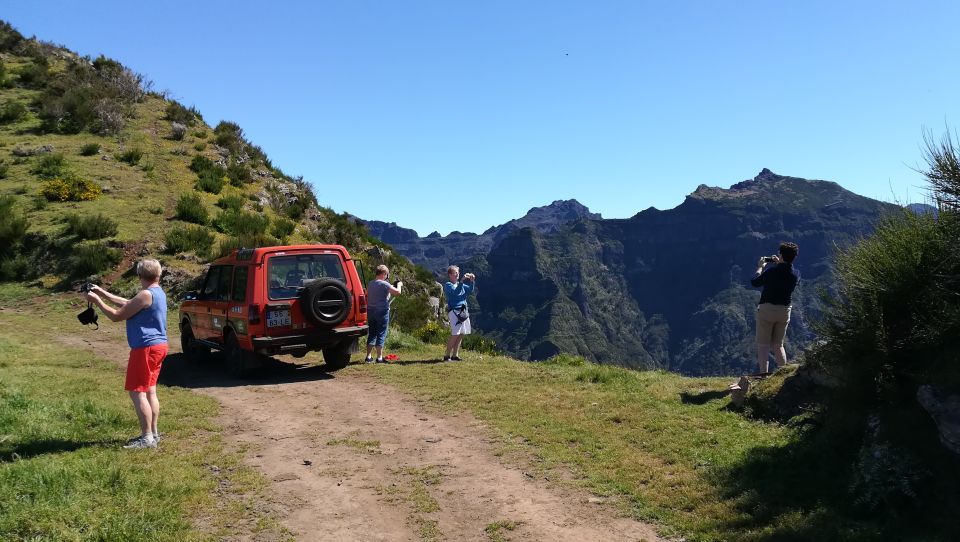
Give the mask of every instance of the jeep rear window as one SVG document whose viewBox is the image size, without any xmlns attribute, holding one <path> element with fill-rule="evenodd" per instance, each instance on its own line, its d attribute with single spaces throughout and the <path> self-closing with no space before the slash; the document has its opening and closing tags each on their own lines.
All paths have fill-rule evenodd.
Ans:
<svg viewBox="0 0 960 542">
<path fill-rule="evenodd" d="M 294 255 L 274 256 L 268 260 L 268 272 L 269 300 L 290 299 L 298 296 L 301 289 L 313 280 L 328 277 L 344 281 L 344 273 L 340 258 L 337 254 L 298 254 Z"/>
</svg>

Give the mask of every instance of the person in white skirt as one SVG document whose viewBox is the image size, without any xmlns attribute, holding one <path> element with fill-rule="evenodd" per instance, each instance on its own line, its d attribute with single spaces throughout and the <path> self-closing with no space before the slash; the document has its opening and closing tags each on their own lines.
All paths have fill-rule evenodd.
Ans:
<svg viewBox="0 0 960 542">
<path fill-rule="evenodd" d="M 466 273 L 463 277 L 463 281 L 459 280 L 459 266 L 451 265 L 447 269 L 448 281 L 444 286 L 444 293 L 446 298 L 449 323 L 451 330 L 451 336 L 448 341 L 443 359 L 445 361 L 461 361 L 459 354 L 460 345 L 465 335 L 471 334 L 471 326 L 467 302 L 467 298 L 473 291 L 475 287 L 475 276 L 471 273 Z"/>
</svg>

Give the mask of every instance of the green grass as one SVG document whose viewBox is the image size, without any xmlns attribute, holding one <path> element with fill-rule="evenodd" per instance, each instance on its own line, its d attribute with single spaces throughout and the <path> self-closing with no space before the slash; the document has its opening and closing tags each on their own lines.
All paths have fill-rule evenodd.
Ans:
<svg viewBox="0 0 960 542">
<path fill-rule="evenodd" d="M 76 327 L 71 300 L 60 297 L 38 295 L 38 290 L 3 284 L 0 288 L 0 307 L 21 307 L 21 312 L 0 312 L 0 540 L 174 540 L 178 541 L 209 540 L 246 534 L 244 525 L 259 525 L 279 538 L 287 536 L 271 516 L 251 512 L 266 483 L 259 474 L 242 464 L 242 453 L 226 449 L 214 419 L 218 406 L 214 400 L 183 389 L 160 387 L 162 405 L 161 430 L 167 435 L 160 450 L 125 451 L 119 446 L 139 431 L 116 360 L 103 360 L 86 351 L 59 343 L 54 337 L 63 335 L 65 326 Z M 41 326 L 36 319 L 37 310 L 45 315 Z"/>
<path fill-rule="evenodd" d="M 506 461 L 517 461 L 533 472 L 555 481 L 570 478 L 563 473 L 572 473 L 570 484 L 609 499 L 632 517 L 657 524 L 662 535 L 701 541 L 748 540 L 883 540 L 883 523 L 859 519 L 851 509 L 847 489 L 833 482 L 838 465 L 849 464 L 849 458 L 831 455 L 830 443 L 805 438 L 799 429 L 747 419 L 729 409 L 725 392 L 729 379 L 683 377 L 665 372 L 639 372 L 614 367 L 572 363 L 525 363 L 503 357 L 467 352 L 463 363 L 435 364 L 443 350 L 429 345 L 399 350 L 402 362 L 377 366 L 355 366 L 346 370 L 371 372 L 383 381 L 433 403 L 442 411 L 469 412 L 488 424 L 496 433 Z"/>
</svg>

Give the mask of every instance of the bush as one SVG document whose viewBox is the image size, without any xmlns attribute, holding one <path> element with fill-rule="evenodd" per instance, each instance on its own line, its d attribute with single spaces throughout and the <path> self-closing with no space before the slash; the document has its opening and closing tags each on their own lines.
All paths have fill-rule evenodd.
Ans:
<svg viewBox="0 0 960 542">
<path fill-rule="evenodd" d="M 425 344 L 414 336 L 399 329 L 391 326 L 385 344 L 385 348 L 392 350 L 407 349 L 412 349 L 421 347 Z"/>
<path fill-rule="evenodd" d="M 127 163 L 130 165 L 136 165 L 140 161 L 144 154 L 142 150 L 138 148 L 131 148 L 121 153 L 116 156 L 117 160 Z"/>
<path fill-rule="evenodd" d="M 543 361 L 542 363 L 551 365 L 566 366 L 582 366 L 589 363 L 583 356 L 561 353 Z"/>
<path fill-rule="evenodd" d="M 461 344 L 462 347 L 468 350 L 484 354 L 494 355 L 498 355 L 501 353 L 497 348 L 495 341 L 478 334 L 472 334 L 465 336 Z"/>
<path fill-rule="evenodd" d="M 449 327 L 441 324 L 440 322 L 432 320 L 414 331 L 413 335 L 424 343 L 433 344 L 445 344 L 450 336 L 450 331 Z"/>
<path fill-rule="evenodd" d="M 174 254 L 193 251 L 197 256 L 204 258 L 208 256 L 213 245 L 214 241 L 214 236 L 206 227 L 200 226 L 176 226 L 168 231 L 165 236 L 166 250 L 169 253 Z"/>
<path fill-rule="evenodd" d="M 0 281 L 10 281 L 23 280 L 27 277 L 33 276 L 36 263 L 29 255 L 21 254 L 17 254 L 9 257 L 0 256 Z"/>
<path fill-rule="evenodd" d="M 178 200 L 176 207 L 175 217 L 184 221 L 199 224 L 206 224 L 209 217 L 208 212 L 202 201 L 200 195 L 195 193 L 183 194 Z"/>
<path fill-rule="evenodd" d="M 265 233 L 269 225 L 269 220 L 268 216 L 235 210 L 228 209 L 220 212 L 213 221 L 214 227 L 219 231 L 241 237 L 248 237 L 260 235 Z"/>
<path fill-rule="evenodd" d="M 97 155 L 101 149 L 101 145 L 98 143 L 89 143 L 82 146 L 80 150 L 80 155 L 85 156 L 90 156 Z"/>
<path fill-rule="evenodd" d="M 197 152 L 201 152 L 206 149 L 206 145 L 207 146 L 205 142 L 198 142 L 193 145 L 193 147 Z"/>
<path fill-rule="evenodd" d="M 25 117 L 28 111 L 27 107 L 18 101 L 7 101 L 0 109 L 0 123 L 12 123 L 20 120 Z"/>
<path fill-rule="evenodd" d="M 223 177 L 218 175 L 213 171 L 205 171 L 200 174 L 195 185 L 195 189 L 214 194 L 218 194 L 222 189 L 224 185 Z"/>
<path fill-rule="evenodd" d="M 193 107 L 188 108 L 181 104 L 175 100 L 171 100 L 168 104 L 165 110 L 165 118 L 172 122 L 187 126 L 192 126 L 196 123 L 197 119 L 202 119 L 202 115 Z"/>
<path fill-rule="evenodd" d="M 45 181 L 41 184 L 40 195 L 48 201 L 88 201 L 96 199 L 102 192 L 102 187 L 95 182 L 70 176 Z"/>
<path fill-rule="evenodd" d="M 247 183 L 252 182 L 252 175 L 250 169 L 245 165 L 232 162 L 225 172 L 231 185 L 237 187 L 241 187 Z"/>
<path fill-rule="evenodd" d="M 71 213 L 64 216 L 63 221 L 66 224 L 65 235 L 73 235 L 82 240 L 96 240 L 115 236 L 118 231 L 118 223 L 114 220 L 101 214 L 94 215 L 82 216 L 77 213 Z"/>
<path fill-rule="evenodd" d="M 217 207 L 226 210 L 240 211 L 244 204 L 244 197 L 237 195 L 232 195 L 230 196 L 222 196 L 216 203 Z"/>
<path fill-rule="evenodd" d="M 187 130 L 187 126 L 178 122 L 173 122 L 171 125 L 171 137 L 173 140 L 180 141 L 185 137 Z"/>
<path fill-rule="evenodd" d="M 223 240 L 219 243 L 218 257 L 226 256 L 234 250 L 241 248 L 251 248 L 271 246 L 275 246 L 280 244 L 279 240 L 268 235 L 264 234 L 254 234 L 256 235 L 238 236 L 233 236 Z"/>
<path fill-rule="evenodd" d="M 121 251 L 110 247 L 103 243 L 77 245 L 67 262 L 68 272 L 74 279 L 98 274 L 118 264 L 122 257 Z"/>
<path fill-rule="evenodd" d="M 0 161 L 0 179 L 6 179 L 8 175 L 9 171 L 9 166 L 6 164 L 1 160 Z"/>
<path fill-rule="evenodd" d="M 29 226 L 25 213 L 17 209 L 15 205 L 16 198 L 9 196 L 0 196 L 0 256 L 13 254 L 15 248 L 26 234 Z"/>
<path fill-rule="evenodd" d="M 47 180 L 58 178 L 63 176 L 67 169 L 65 159 L 63 153 L 50 153 L 41 155 L 31 172 L 37 175 L 42 179 Z"/>
<path fill-rule="evenodd" d="M 278 218 L 273 223 L 271 230 L 271 234 L 277 238 L 284 239 L 291 235 L 295 229 L 296 225 L 294 222 L 283 218 Z"/>
<path fill-rule="evenodd" d="M 227 148 L 234 155 L 239 154 L 245 143 L 243 131 L 239 125 L 233 122 L 227 121 L 222 121 L 214 128 L 215 141 L 217 145 Z"/>
</svg>

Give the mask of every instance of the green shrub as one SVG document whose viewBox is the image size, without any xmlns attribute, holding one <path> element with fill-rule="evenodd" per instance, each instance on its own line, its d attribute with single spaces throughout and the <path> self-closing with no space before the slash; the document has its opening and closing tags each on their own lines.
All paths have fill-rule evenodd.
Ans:
<svg viewBox="0 0 960 542">
<path fill-rule="evenodd" d="M 34 62 L 26 66 L 20 68 L 18 72 L 18 80 L 22 85 L 33 88 L 39 88 L 45 84 L 49 76 L 49 66 L 47 62 L 34 60 Z"/>
<path fill-rule="evenodd" d="M 25 117 L 28 111 L 27 107 L 18 101 L 7 101 L 0 109 L 0 123 L 12 123 L 20 120 Z"/>
<path fill-rule="evenodd" d="M 77 278 L 100 274 L 104 271 L 118 264 L 122 257 L 121 251 L 110 247 L 103 243 L 94 243 L 92 244 L 80 244 L 75 247 L 72 254 L 67 261 L 68 273 L 73 277 Z"/>
<path fill-rule="evenodd" d="M 188 108 L 181 104 L 175 100 L 171 100 L 167 105 L 165 111 L 165 118 L 170 121 L 182 124 L 188 126 L 192 126 L 196 123 L 198 119 L 202 120 L 202 116 L 198 110 L 193 107 Z"/>
<path fill-rule="evenodd" d="M 9 166 L 6 164 L 1 160 L 0 161 L 0 179 L 4 179 L 7 178 L 9 171 Z"/>
<path fill-rule="evenodd" d="M 198 139 L 205 139 L 208 135 L 208 133 L 204 130 L 198 130 L 193 132 L 193 136 Z"/>
<path fill-rule="evenodd" d="M 226 171 L 227 176 L 231 185 L 237 187 L 241 187 L 247 183 L 252 182 L 252 175 L 250 170 L 246 165 L 235 163 L 230 164 Z"/>
<path fill-rule="evenodd" d="M 484 354 L 495 355 L 501 354 L 493 340 L 476 333 L 465 336 L 461 344 L 462 347 L 468 350 Z"/>
<path fill-rule="evenodd" d="M 227 121 L 222 121 L 214 128 L 215 141 L 217 145 L 229 149 L 232 154 L 237 155 L 241 150 L 245 143 L 243 131 L 239 125 L 233 122 Z"/>
<path fill-rule="evenodd" d="M 213 161 L 201 155 L 196 155 L 191 160 L 189 167 L 190 170 L 198 174 L 210 170 L 216 170 L 218 167 Z"/>
<path fill-rule="evenodd" d="M 164 210 L 164 208 L 160 206 L 156 206 L 149 209 L 148 210 L 151 214 L 158 215 L 159 215 L 163 214 Z"/>
<path fill-rule="evenodd" d="M 13 254 L 15 248 L 25 236 L 29 226 L 25 213 L 16 207 L 16 198 L 9 196 L 0 196 L 0 256 Z"/>
<path fill-rule="evenodd" d="M 200 195 L 195 193 L 184 194 L 179 198 L 176 206 L 175 217 L 184 221 L 199 224 L 206 224 L 209 217 L 208 212 L 202 201 Z"/>
<path fill-rule="evenodd" d="M 214 241 L 214 236 L 206 227 L 200 226 L 177 226 L 170 229 L 165 235 L 166 249 L 168 253 L 174 254 L 188 252 L 193 252 L 198 256 L 204 258 L 208 256 L 213 245 Z"/>
<path fill-rule="evenodd" d="M 275 237 L 282 239 L 284 239 L 291 235 L 295 229 L 296 225 L 294 222 L 283 218 L 278 218 L 273 223 L 271 229 L 271 234 Z"/>
<path fill-rule="evenodd" d="M 0 281 L 13 281 L 24 280 L 24 278 L 34 276 L 36 262 L 28 255 L 24 254 L 17 254 L 12 256 L 6 257 L 0 254 Z"/>
<path fill-rule="evenodd" d="M 72 175 L 68 175 L 63 178 L 57 178 L 45 181 L 41 184 L 40 195 L 48 201 L 88 201 L 93 200 L 100 196 L 102 192 L 102 187 L 98 184 L 92 181 L 85 179 L 80 179 Z"/>
<path fill-rule="evenodd" d="M 280 244 L 279 240 L 271 236 L 264 234 L 253 234 L 255 235 L 237 236 L 231 236 L 221 241 L 218 248 L 218 257 L 226 256 L 234 250 L 241 248 L 253 248 L 260 247 L 275 246 Z"/>
<path fill-rule="evenodd" d="M 116 157 L 117 160 L 127 163 L 131 165 L 136 165 L 140 161 L 144 154 L 142 150 L 138 148 L 132 148 L 118 154 Z"/>
<path fill-rule="evenodd" d="M 101 145 L 98 143 L 89 143 L 82 146 L 79 153 L 83 156 L 90 156 L 97 155 L 101 149 Z"/>
<path fill-rule="evenodd" d="M 207 145 L 205 142 L 198 142 L 193 145 L 194 149 L 198 152 L 204 151 Z"/>
<path fill-rule="evenodd" d="M 216 174 L 216 172 L 208 170 L 201 173 L 194 187 L 198 190 L 214 194 L 219 194 L 224 185 L 223 177 Z"/>
<path fill-rule="evenodd" d="M 583 356 L 561 353 L 543 361 L 542 363 L 551 365 L 566 366 L 582 366 L 589 363 Z"/>
<path fill-rule="evenodd" d="M 118 231 L 118 222 L 101 214 L 94 215 L 82 216 L 77 213 L 69 213 L 63 217 L 63 222 L 66 224 L 65 235 L 72 235 L 81 240 L 96 240 L 115 236 Z"/>
<path fill-rule="evenodd" d="M 31 172 L 37 175 L 42 179 L 47 180 L 58 178 L 63 176 L 66 172 L 67 168 L 65 159 L 63 153 L 48 153 L 40 156 Z"/>
<path fill-rule="evenodd" d="M 240 237 L 247 237 L 260 235 L 265 233 L 269 225 L 269 219 L 267 216 L 236 210 L 228 209 L 220 212 L 214 219 L 213 224 L 218 231 Z"/>
<path fill-rule="evenodd" d="M 441 324 L 440 322 L 432 320 L 414 331 L 413 335 L 424 343 L 433 344 L 446 344 L 450 337 L 450 331 L 449 327 Z"/>
<path fill-rule="evenodd" d="M 231 195 L 229 196 L 222 196 L 216 203 L 217 207 L 226 210 L 240 211 L 244 204 L 244 198 L 239 195 Z"/>
<path fill-rule="evenodd" d="M 423 347 L 424 343 L 411 334 L 405 332 L 398 328 L 391 326 L 385 344 L 385 348 L 392 350 L 409 349 L 413 349 Z"/>
</svg>

